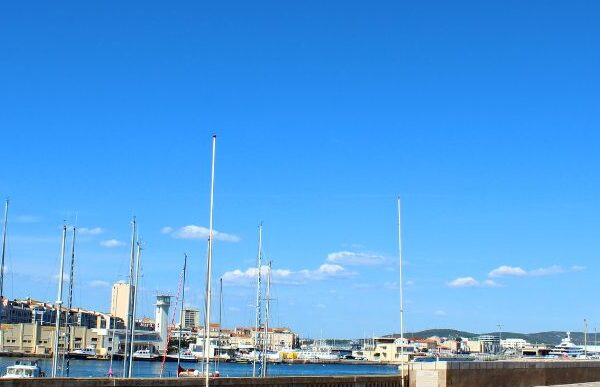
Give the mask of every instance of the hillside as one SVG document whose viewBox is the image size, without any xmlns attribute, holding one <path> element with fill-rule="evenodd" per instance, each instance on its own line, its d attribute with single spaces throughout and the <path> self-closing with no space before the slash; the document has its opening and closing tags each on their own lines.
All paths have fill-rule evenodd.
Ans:
<svg viewBox="0 0 600 387">
<path fill-rule="evenodd" d="M 533 344 L 540 344 L 555 345 L 560 343 L 561 339 L 566 338 L 566 332 L 562 331 L 548 331 L 546 332 L 528 333 L 506 332 L 502 332 L 502 338 L 518 338 L 523 339 Z M 492 332 L 475 333 L 451 329 L 429 329 L 421 331 L 405 333 L 405 337 L 414 337 L 425 338 L 435 336 L 449 338 L 454 338 L 458 337 L 467 338 L 474 338 L 481 335 L 499 335 L 498 331 Z M 584 332 L 571 332 L 571 339 L 577 344 L 584 344 Z M 588 333 L 588 344 L 595 344 L 595 337 L 594 333 Z M 396 333 L 391 335 L 387 335 L 387 337 L 399 337 L 400 335 Z"/>
</svg>

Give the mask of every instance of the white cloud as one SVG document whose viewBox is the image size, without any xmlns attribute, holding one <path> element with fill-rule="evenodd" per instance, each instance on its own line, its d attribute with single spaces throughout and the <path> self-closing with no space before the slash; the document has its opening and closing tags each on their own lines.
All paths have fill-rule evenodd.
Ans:
<svg viewBox="0 0 600 387">
<path fill-rule="evenodd" d="M 436 310 L 434 313 L 435 316 L 445 316 L 448 314 L 443 310 Z"/>
<path fill-rule="evenodd" d="M 503 265 L 489 272 L 489 277 L 517 276 L 519 277 L 530 276 L 544 276 L 560 274 L 568 272 L 564 268 L 558 265 L 554 265 L 547 267 L 539 268 L 527 271 L 519 267 L 515 267 L 507 266 Z M 580 271 L 584 269 L 580 266 L 572 266 L 569 271 Z"/>
<path fill-rule="evenodd" d="M 60 274 L 61 273 L 58 273 L 52 276 L 52 278 L 53 282 L 57 283 L 59 282 Z M 70 278 L 70 276 L 66 274 L 63 274 L 63 283 L 68 283 Z"/>
<path fill-rule="evenodd" d="M 105 240 L 100 242 L 100 245 L 104 247 L 110 248 L 114 248 L 124 246 L 125 244 L 124 242 L 114 239 L 108 239 L 110 240 Z"/>
<path fill-rule="evenodd" d="M 487 279 L 483 281 L 482 285 L 486 287 L 501 287 L 501 285 L 496 282 L 495 281 L 490 279 Z"/>
<path fill-rule="evenodd" d="M 12 219 L 12 222 L 17 223 L 28 224 L 33 223 L 37 223 L 41 221 L 41 218 L 37 216 L 33 215 L 28 215 L 24 214 L 22 215 L 18 215 Z"/>
<path fill-rule="evenodd" d="M 322 303 L 317 303 L 319 304 L 315 304 L 315 307 L 321 309 L 326 309 L 327 307 L 326 305 Z"/>
<path fill-rule="evenodd" d="M 78 231 L 80 235 L 99 235 L 103 233 L 104 233 L 105 230 L 104 229 L 100 227 L 89 228 L 81 227 L 83 228 L 78 228 Z"/>
<path fill-rule="evenodd" d="M 585 266 L 575 265 L 571 267 L 571 270 L 577 272 L 577 271 L 581 271 L 585 270 Z"/>
<path fill-rule="evenodd" d="M 557 265 L 554 265 L 549 267 L 536 269 L 529 272 L 529 275 L 534 276 L 542 276 L 558 274 L 564 273 L 565 271 L 563 268 Z"/>
<path fill-rule="evenodd" d="M 96 288 L 106 288 L 110 287 L 110 285 L 107 281 L 99 280 L 93 280 L 88 283 L 89 287 Z"/>
<path fill-rule="evenodd" d="M 209 229 L 205 227 L 194 225 L 189 225 L 176 229 L 168 226 L 161 228 L 161 233 L 170 235 L 174 238 L 179 239 L 207 239 L 209 235 Z M 214 240 L 229 242 L 239 242 L 240 238 L 235 235 L 213 230 L 213 236 Z"/>
<path fill-rule="evenodd" d="M 527 272 L 523 269 L 519 267 L 513 267 L 504 265 L 490 271 L 488 275 L 491 277 L 514 276 L 523 276 L 527 275 Z"/>
<path fill-rule="evenodd" d="M 305 269 L 294 271 L 287 269 L 272 269 L 271 277 L 274 283 L 293 284 L 300 284 L 315 280 L 324 280 L 333 278 L 348 277 L 355 274 L 340 265 L 327 264 L 323 264 L 318 268 L 313 270 Z M 236 269 L 223 274 L 222 278 L 224 282 L 243 284 L 250 284 L 255 280 L 258 273 L 257 268 L 253 267 L 244 270 Z M 261 275 L 265 277 L 268 273 L 268 267 L 264 266 L 261 269 Z"/>
<path fill-rule="evenodd" d="M 465 287 L 471 287 L 480 286 L 479 281 L 478 281 L 472 277 L 459 277 L 448 283 L 449 288 L 450 287 L 456 288 Z"/>
<path fill-rule="evenodd" d="M 371 266 L 383 264 L 385 262 L 385 258 L 383 256 L 371 254 L 364 253 L 360 253 L 348 251 L 340 251 L 328 254 L 327 258 L 327 262 L 338 263 L 349 265 L 364 265 Z"/>
<path fill-rule="evenodd" d="M 161 228 L 160 232 L 163 234 L 169 234 L 173 232 L 174 230 L 173 228 L 169 226 L 164 226 L 166 227 Z"/>
</svg>

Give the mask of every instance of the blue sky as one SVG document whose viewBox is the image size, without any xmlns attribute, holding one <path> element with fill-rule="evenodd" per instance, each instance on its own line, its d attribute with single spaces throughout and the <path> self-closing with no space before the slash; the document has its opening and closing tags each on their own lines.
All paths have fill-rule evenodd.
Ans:
<svg viewBox="0 0 600 387">
<path fill-rule="evenodd" d="M 580 330 L 586 317 L 592 328 L 600 325 L 596 300 L 600 220 L 598 169 L 600 62 L 597 1 L 321 2 L 130 2 L 4 3 L 0 15 L 0 195 L 11 198 L 6 291 L 9 296 L 55 300 L 62 219 L 85 229 L 78 245 L 75 304 L 108 311 L 110 283 L 127 278 L 129 221 L 136 214 L 144 243 L 141 312 L 151 315 L 155 292 L 176 292 L 184 251 L 190 255 L 189 303 L 200 305 L 207 244 L 200 228 L 208 225 L 211 134 L 217 133 L 215 228 L 224 235 L 214 247 L 214 278 L 224 276 L 224 325 L 250 325 L 253 321 L 252 267 L 256 256 L 258 223 L 264 221 L 264 249 L 276 272 L 273 289 L 273 324 L 292 327 L 304 336 L 362 337 L 399 330 L 396 195 L 403 197 L 407 331 L 444 326 L 480 332 L 493 331 L 500 322 L 508 331 Z"/>
</svg>

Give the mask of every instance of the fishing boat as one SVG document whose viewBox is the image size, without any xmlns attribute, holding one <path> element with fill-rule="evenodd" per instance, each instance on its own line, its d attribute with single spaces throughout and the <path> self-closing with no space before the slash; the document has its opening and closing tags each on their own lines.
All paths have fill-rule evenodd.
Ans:
<svg viewBox="0 0 600 387">
<path fill-rule="evenodd" d="M 1 377 L 4 378 L 34 378 L 45 377 L 45 373 L 41 369 L 38 363 L 38 360 L 24 359 L 20 359 L 15 362 L 15 364 L 7 367 L 6 374 Z"/>
</svg>

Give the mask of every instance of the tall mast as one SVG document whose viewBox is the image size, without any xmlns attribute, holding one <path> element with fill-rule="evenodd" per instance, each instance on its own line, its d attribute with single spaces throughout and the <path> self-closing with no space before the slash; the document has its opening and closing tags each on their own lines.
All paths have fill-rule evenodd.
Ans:
<svg viewBox="0 0 600 387">
<path fill-rule="evenodd" d="M 58 282 L 58 291 L 56 303 L 55 334 L 53 345 L 53 352 L 52 373 L 51 375 L 53 378 L 57 376 L 57 372 L 59 356 L 60 325 L 61 315 L 61 310 L 63 289 L 64 269 L 65 252 L 66 244 L 66 239 L 67 227 L 65 224 L 63 228 L 61 248 L 61 253 L 60 268 Z"/>
<path fill-rule="evenodd" d="M 132 220 L 132 233 L 131 242 L 130 265 L 129 277 L 128 300 L 127 306 L 128 314 L 125 330 L 125 335 L 123 367 L 123 378 L 127 377 L 128 366 L 128 362 L 132 359 L 128 359 L 129 339 L 131 330 L 131 326 L 133 314 L 132 315 L 133 297 L 133 287 L 134 265 L 135 254 L 136 234 L 136 220 L 135 215 Z M 130 357 L 133 354 L 129 353 Z"/>
<path fill-rule="evenodd" d="M 222 344 L 221 340 L 222 318 L 223 295 L 223 281 L 222 276 L 219 280 L 219 320 L 218 337 L 217 344 L 218 350 L 219 352 L 216 360 L 218 365 L 219 364 L 221 353 L 221 344 Z"/>
<path fill-rule="evenodd" d="M 404 322 L 403 289 L 403 254 L 402 243 L 401 220 L 401 203 L 399 195 L 397 199 L 398 219 L 398 237 L 399 259 L 399 281 L 400 303 L 400 324 L 401 346 L 400 357 L 401 355 L 401 386 L 404 387 L 405 364 L 404 355 Z"/>
<path fill-rule="evenodd" d="M 66 319 L 66 349 L 66 376 L 69 377 L 70 366 L 70 362 L 69 353 L 71 349 L 71 336 L 72 322 L 69 321 L 70 317 L 70 313 L 72 306 L 73 297 L 74 275 L 75 256 L 76 234 L 76 227 L 73 227 L 72 232 L 71 260 L 70 265 L 69 288 L 69 292 L 68 305 Z"/>
<path fill-rule="evenodd" d="M 265 312 L 264 337 L 264 341 L 262 355 L 263 353 L 262 370 L 262 376 L 265 377 L 267 376 L 267 353 L 269 342 L 269 335 L 268 331 L 269 327 L 270 309 L 270 297 L 271 275 L 271 271 L 272 263 L 270 260 L 268 264 L 267 282 L 265 302 Z"/>
<path fill-rule="evenodd" d="M 180 364 L 181 346 L 181 340 L 182 330 L 184 318 L 184 310 L 185 288 L 186 277 L 187 261 L 187 254 L 184 254 L 183 276 L 182 281 L 182 297 L 181 302 L 180 319 L 180 323 L 178 341 L 178 350 L 177 365 L 177 369 L 179 370 Z M 179 376 L 179 371 L 177 372 L 177 379 Z"/>
<path fill-rule="evenodd" d="M 262 221 L 259 225 L 259 239 L 258 243 L 257 266 L 257 277 L 256 300 L 256 306 L 255 337 L 254 344 L 254 348 L 255 356 L 253 356 L 253 377 L 256 377 L 256 364 L 258 356 L 257 351 L 259 347 L 259 332 L 261 321 L 261 270 L 262 266 L 261 262 L 262 258 Z"/>
<path fill-rule="evenodd" d="M 5 261 L 6 243 L 7 229 L 8 215 L 9 199 L 6 199 L 5 203 L 4 218 L 3 227 L 2 242 L 2 246 L 0 267 L 0 350 L 4 351 L 4 332 L 1 328 L 2 328 L 2 309 L 5 308 L 3 301 L 4 301 L 3 284 L 4 286 L 4 271 Z"/>
<path fill-rule="evenodd" d="M 133 359 L 135 336 L 134 337 L 135 329 L 135 322 L 137 307 L 137 296 L 139 277 L 140 265 L 141 253 L 142 249 L 140 241 L 138 241 L 137 244 L 136 269 L 135 279 L 135 283 L 133 287 L 133 296 L 132 319 L 131 331 L 130 350 L 130 356 L 128 373 L 128 377 L 131 378 L 132 374 L 133 364 Z"/>
<path fill-rule="evenodd" d="M 209 386 L 210 347 L 210 323 L 211 301 L 212 248 L 213 238 L 213 219 L 214 197 L 215 167 L 216 139 L 216 135 L 213 135 L 212 140 L 212 152 L 211 175 L 210 207 L 209 222 L 208 250 L 207 259 L 206 288 L 206 299 L 205 322 L 205 334 L 204 355 L 206 361 L 205 378 L 205 387 Z"/>
<path fill-rule="evenodd" d="M 0 303 L 3 299 L 4 295 L 3 291 L 4 279 L 4 273 L 5 261 L 6 247 L 7 227 L 8 219 L 9 199 L 6 199 L 5 203 L 4 218 L 3 226 L 2 243 L 1 259 L 0 266 Z M 1 324 L 1 319 L 0 322 Z"/>
</svg>

